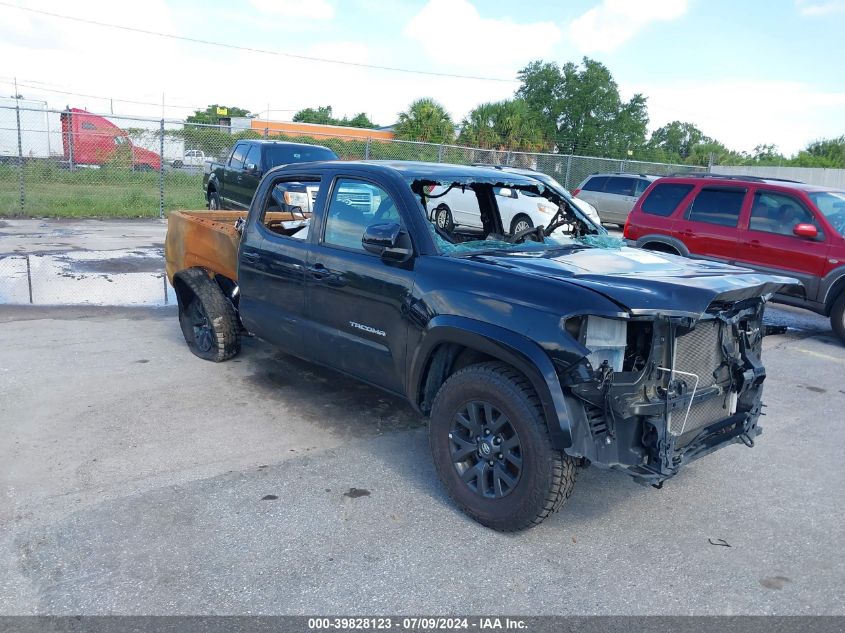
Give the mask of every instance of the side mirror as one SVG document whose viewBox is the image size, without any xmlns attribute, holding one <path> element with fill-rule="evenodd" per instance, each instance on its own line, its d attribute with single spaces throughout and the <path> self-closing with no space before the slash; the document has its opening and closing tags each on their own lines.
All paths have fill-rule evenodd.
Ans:
<svg viewBox="0 0 845 633">
<path fill-rule="evenodd" d="M 258 166 L 254 164 L 246 164 L 245 169 L 246 167 L 246 171 L 250 172 L 255 173 L 259 172 Z"/>
<path fill-rule="evenodd" d="M 362 237 L 362 246 L 368 252 L 379 256 L 385 260 L 402 262 L 410 258 L 412 250 L 400 246 L 402 235 L 401 226 L 397 223 L 379 223 L 367 227 Z"/>
<path fill-rule="evenodd" d="M 798 223 L 793 228 L 793 234 L 797 236 L 809 239 L 814 239 L 818 237 L 818 230 L 816 226 L 812 224 L 808 223 Z"/>
<path fill-rule="evenodd" d="M 500 188 L 498 192 L 499 196 L 507 198 L 511 198 L 515 197 L 513 194 L 513 190 L 509 188 Z"/>
</svg>

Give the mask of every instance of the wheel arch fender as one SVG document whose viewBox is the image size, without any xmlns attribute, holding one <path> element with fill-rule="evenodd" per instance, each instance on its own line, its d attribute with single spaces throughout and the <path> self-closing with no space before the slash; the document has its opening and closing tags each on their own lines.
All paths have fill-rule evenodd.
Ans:
<svg viewBox="0 0 845 633">
<path fill-rule="evenodd" d="M 210 282 L 209 272 L 203 268 L 195 267 L 181 269 L 173 275 L 172 283 L 177 299 L 180 311 L 186 305 L 189 294 L 195 294 L 194 285 L 203 278 Z"/>
<path fill-rule="evenodd" d="M 821 300 L 824 304 L 825 308 L 825 316 L 829 316 L 831 310 L 835 302 L 842 293 L 845 292 L 845 264 L 834 269 L 822 278 L 820 289 Z"/>
<path fill-rule="evenodd" d="M 216 173 L 212 172 L 210 175 L 206 185 L 206 199 L 208 200 L 212 192 L 216 192 L 219 196 L 219 184 L 218 179 Z"/>
<path fill-rule="evenodd" d="M 690 257 L 690 252 L 687 246 L 679 239 L 669 236 L 658 234 L 651 234 L 640 237 L 636 241 L 637 248 L 645 248 L 647 244 L 660 244 L 671 248 L 682 256 L 686 257 Z"/>
<path fill-rule="evenodd" d="M 432 361 L 436 359 L 438 350 L 450 345 L 477 352 L 511 365 L 528 379 L 540 399 L 552 443 L 557 449 L 562 450 L 572 445 L 572 421 L 552 358 L 541 346 L 514 331 L 465 317 L 441 315 L 431 319 L 417 348 L 409 358 L 409 366 L 407 392 L 412 405 L 421 410 L 425 409 L 424 398 L 431 397 L 429 380 L 439 381 L 438 388 L 451 372 L 441 379 L 436 375 L 432 375 Z"/>
<path fill-rule="evenodd" d="M 237 305 L 238 286 L 236 282 L 223 275 L 199 266 L 181 269 L 173 275 L 172 285 L 180 306 L 184 305 L 188 297 L 188 293 L 195 293 L 196 284 L 209 283 L 216 285 L 227 299 L 236 307 Z"/>
</svg>

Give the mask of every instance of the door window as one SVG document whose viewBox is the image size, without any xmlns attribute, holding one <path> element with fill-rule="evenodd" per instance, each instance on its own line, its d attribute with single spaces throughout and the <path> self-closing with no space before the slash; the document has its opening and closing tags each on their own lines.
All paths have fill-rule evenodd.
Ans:
<svg viewBox="0 0 845 633">
<path fill-rule="evenodd" d="M 688 220 L 695 222 L 699 222 L 729 227 L 737 227 L 739 217 L 746 191 L 738 188 L 703 188 L 696 196 L 691 205 L 688 212 Z"/>
<path fill-rule="evenodd" d="M 599 192 L 603 190 L 608 179 L 607 177 L 593 177 L 587 180 L 584 184 L 581 190 L 586 191 L 595 191 Z"/>
<path fill-rule="evenodd" d="M 329 204 L 323 241 L 325 244 L 362 251 L 364 250 L 361 242 L 365 229 L 370 225 L 389 222 L 401 223 L 398 209 L 389 194 L 378 186 L 366 182 L 348 178 L 339 178 L 335 184 Z"/>
<path fill-rule="evenodd" d="M 609 177 L 603 191 L 606 193 L 627 196 L 633 196 L 637 179 L 624 177 Z"/>
<path fill-rule="evenodd" d="M 252 165 L 256 168 L 259 168 L 261 163 L 261 147 L 255 143 L 250 149 L 244 161 L 245 167 Z"/>
<path fill-rule="evenodd" d="M 238 169 L 242 169 L 244 165 L 245 154 L 247 149 L 247 145 L 242 143 L 238 143 L 235 147 L 232 153 L 229 164 L 231 168 Z"/>
<path fill-rule="evenodd" d="M 643 179 L 638 179 L 637 182 L 635 191 L 634 195 L 638 197 L 642 195 L 642 194 L 647 188 L 651 184 L 650 181 Z"/>
<path fill-rule="evenodd" d="M 264 230 L 276 235 L 300 240 L 304 240 L 308 237 L 311 218 L 310 205 L 309 201 L 315 200 L 320 186 L 320 180 L 316 178 L 309 179 L 305 178 L 289 179 L 280 178 L 271 185 L 264 201 L 258 223 Z"/>
<path fill-rule="evenodd" d="M 757 191 L 754 196 L 749 225 L 750 230 L 793 236 L 794 225 L 801 223 L 814 224 L 821 234 L 821 227 L 811 212 L 798 200 L 794 197 L 770 191 Z"/>
<path fill-rule="evenodd" d="M 694 186 L 687 184 L 664 183 L 656 185 L 642 202 L 641 208 L 644 213 L 665 217 L 672 215 L 678 206 L 691 190 Z"/>
</svg>

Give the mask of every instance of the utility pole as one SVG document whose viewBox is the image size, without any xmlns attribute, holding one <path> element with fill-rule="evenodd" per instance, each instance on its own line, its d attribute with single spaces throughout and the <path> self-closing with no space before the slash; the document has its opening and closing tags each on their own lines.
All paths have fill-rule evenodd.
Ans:
<svg viewBox="0 0 845 633">
<path fill-rule="evenodd" d="M 22 136 L 19 101 L 20 97 L 18 90 L 16 77 L 14 77 L 15 94 L 16 114 L 17 131 L 19 186 L 19 201 L 21 214 L 23 214 L 25 205 L 25 190 L 23 166 Z"/>
</svg>

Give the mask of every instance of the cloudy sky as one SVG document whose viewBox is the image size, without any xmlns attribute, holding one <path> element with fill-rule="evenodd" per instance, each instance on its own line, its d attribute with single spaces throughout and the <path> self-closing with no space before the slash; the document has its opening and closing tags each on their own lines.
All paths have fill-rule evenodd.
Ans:
<svg viewBox="0 0 845 633">
<path fill-rule="evenodd" d="M 99 112 L 160 116 L 163 94 L 168 118 L 184 118 L 191 110 L 215 102 L 237 105 L 282 121 L 304 106 L 332 105 L 337 116 L 364 111 L 379 124 L 389 124 L 416 97 L 431 96 L 443 103 L 457 121 L 479 102 L 508 98 L 517 89 L 516 72 L 530 60 L 577 61 L 587 55 L 608 65 L 625 98 L 638 91 L 647 95 L 652 129 L 674 119 L 694 122 L 706 133 L 736 149 L 749 150 L 759 143 L 774 143 L 789 155 L 812 139 L 845 134 L 845 0 L 379 0 L 146 0 L 142 3 L 88 0 L 60 3 L 48 0 L 0 0 L 0 96 L 13 94 L 12 78 L 17 77 L 23 96 L 47 101 L 50 107 L 76 106 Z M 163 38 L 22 11 L 15 6 L 254 49 L 241 50 Z M 355 63 L 476 77 L 468 79 L 366 68 Z M 336 63 L 311 61 L 265 51 L 340 61 Z"/>
</svg>

